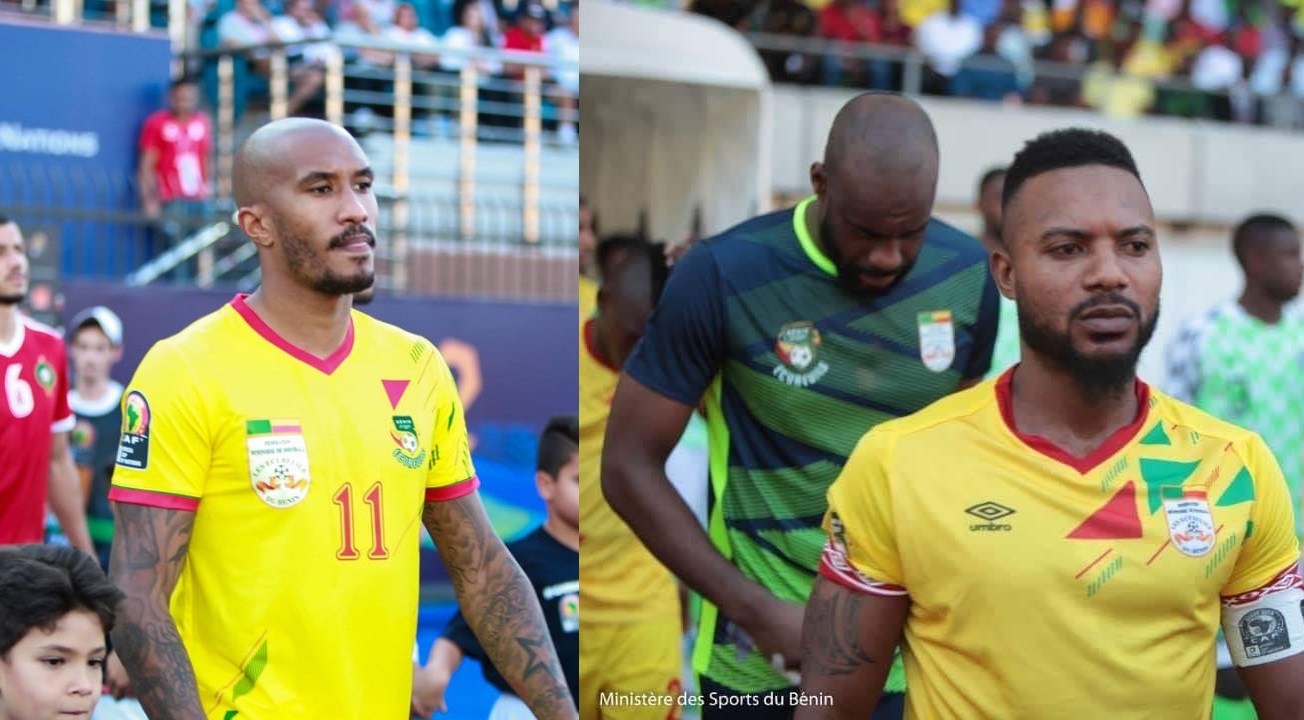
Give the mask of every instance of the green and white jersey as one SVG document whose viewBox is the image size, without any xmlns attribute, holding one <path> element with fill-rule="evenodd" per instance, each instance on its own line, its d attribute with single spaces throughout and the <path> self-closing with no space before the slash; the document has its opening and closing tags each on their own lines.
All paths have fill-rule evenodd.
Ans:
<svg viewBox="0 0 1304 720">
<path fill-rule="evenodd" d="M 1304 477 L 1304 316 L 1286 312 L 1276 324 L 1267 324 L 1249 314 L 1237 301 L 1228 301 L 1187 322 L 1169 348 L 1167 360 L 1168 392 L 1175 397 L 1203 409 L 1217 417 L 1256 432 L 1265 440 L 1281 467 L 1292 496 L 1297 534 L 1301 534 L 1301 481 Z"/>
<path fill-rule="evenodd" d="M 993 352 L 991 367 L 986 379 L 995 378 L 1020 361 L 1021 355 L 1020 334 L 1016 301 L 1001 295 L 1000 300 L 999 320 L 998 329 Z"/>
</svg>

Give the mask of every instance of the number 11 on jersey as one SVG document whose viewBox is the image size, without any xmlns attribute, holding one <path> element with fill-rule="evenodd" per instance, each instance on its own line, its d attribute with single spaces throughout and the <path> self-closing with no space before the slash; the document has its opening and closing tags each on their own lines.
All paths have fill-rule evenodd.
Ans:
<svg viewBox="0 0 1304 720">
<path fill-rule="evenodd" d="M 341 560 L 358 560 L 360 555 L 355 543 L 356 526 L 354 513 L 353 488 L 352 483 L 345 483 L 332 499 L 341 509 L 341 546 L 337 553 L 337 558 Z M 372 533 L 372 546 L 366 555 L 370 559 L 385 559 L 389 557 L 384 540 L 383 506 L 382 504 L 383 490 L 381 482 L 377 482 L 371 486 L 363 497 L 363 501 L 369 508 Z"/>
</svg>

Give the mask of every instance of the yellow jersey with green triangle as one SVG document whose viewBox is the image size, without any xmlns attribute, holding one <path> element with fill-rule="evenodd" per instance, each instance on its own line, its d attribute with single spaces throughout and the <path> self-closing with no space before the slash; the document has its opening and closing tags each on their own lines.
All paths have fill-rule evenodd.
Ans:
<svg viewBox="0 0 1304 720">
<path fill-rule="evenodd" d="M 1137 383 L 1138 417 L 1087 458 L 1072 457 L 1042 438 L 1020 435 L 1011 420 L 1010 380 L 1017 367 L 997 379 L 945 399 L 912 416 L 879 425 L 862 439 L 830 491 L 821 575 L 857 592 L 909 595 L 910 607 L 902 644 L 908 682 L 906 718 L 1209 718 L 1215 675 L 1214 641 L 1224 604 L 1237 605 L 1258 594 L 1298 586 L 1299 551 L 1288 492 L 1276 460 L 1259 437 Z"/>
</svg>

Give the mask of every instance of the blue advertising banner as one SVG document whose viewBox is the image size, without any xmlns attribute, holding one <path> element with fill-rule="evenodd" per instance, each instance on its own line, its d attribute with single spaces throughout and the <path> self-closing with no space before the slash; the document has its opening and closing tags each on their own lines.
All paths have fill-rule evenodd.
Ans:
<svg viewBox="0 0 1304 720">
<path fill-rule="evenodd" d="M 49 23 L 0 19 L 0 44 L 8 61 L 6 71 L 0 73 L 0 206 L 21 219 L 27 228 L 43 217 L 33 208 L 52 207 L 112 211 L 136 208 L 133 178 L 137 162 L 136 144 L 140 127 L 149 113 L 164 107 L 170 75 L 171 52 L 169 40 L 162 33 L 130 34 L 114 30 L 56 26 Z M 104 253 L 91 246 L 90 222 L 52 221 L 43 230 L 61 242 L 62 271 L 66 275 L 92 273 L 91 263 Z M 144 258 L 123 258 L 124 262 L 139 264 Z"/>
</svg>

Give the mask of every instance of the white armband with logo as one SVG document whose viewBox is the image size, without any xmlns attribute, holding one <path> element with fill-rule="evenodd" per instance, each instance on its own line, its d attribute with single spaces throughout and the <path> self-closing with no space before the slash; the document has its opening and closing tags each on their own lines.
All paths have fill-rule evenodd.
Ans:
<svg viewBox="0 0 1304 720">
<path fill-rule="evenodd" d="M 1234 665 L 1244 667 L 1269 663 L 1304 652 L 1304 585 L 1297 567 L 1293 565 L 1263 588 L 1231 598 L 1223 598 L 1222 627 Z"/>
</svg>

